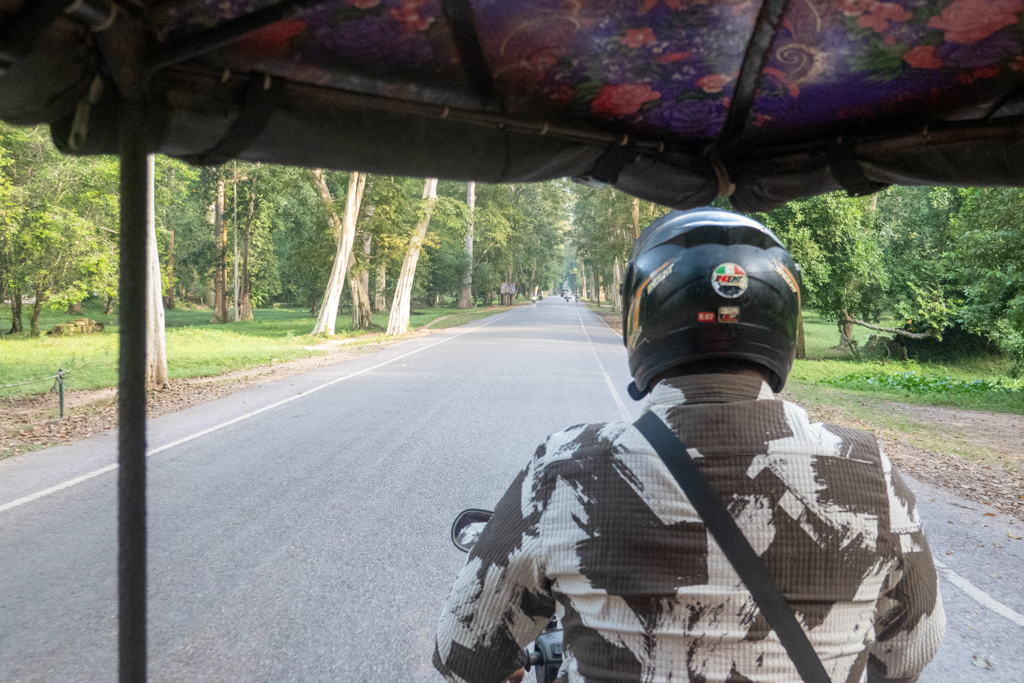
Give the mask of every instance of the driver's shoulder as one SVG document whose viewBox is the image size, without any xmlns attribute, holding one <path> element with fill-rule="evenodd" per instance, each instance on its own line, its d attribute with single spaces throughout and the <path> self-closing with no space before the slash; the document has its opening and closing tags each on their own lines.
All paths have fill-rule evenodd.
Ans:
<svg viewBox="0 0 1024 683">
<path fill-rule="evenodd" d="M 571 461 L 580 464 L 591 459 L 609 457 L 631 446 L 631 432 L 636 432 L 631 424 L 623 422 L 610 422 L 606 423 L 587 423 L 575 425 L 549 435 L 536 451 L 534 458 L 535 465 L 545 467 L 552 466 Z"/>
</svg>

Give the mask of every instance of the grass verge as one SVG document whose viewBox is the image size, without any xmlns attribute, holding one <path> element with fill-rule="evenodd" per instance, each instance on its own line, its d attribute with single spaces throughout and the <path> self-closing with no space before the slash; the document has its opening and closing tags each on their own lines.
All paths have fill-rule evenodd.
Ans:
<svg viewBox="0 0 1024 683">
<path fill-rule="evenodd" d="M 323 355 L 325 350 L 312 348 L 329 339 L 311 337 L 309 333 L 315 322 L 307 310 L 278 308 L 255 310 L 254 320 L 227 324 L 211 323 L 212 311 L 178 309 L 166 312 L 166 339 L 169 373 L 172 379 L 207 377 L 280 362 Z M 117 381 L 118 330 L 116 315 L 106 315 L 98 308 L 85 305 L 82 315 L 72 316 L 56 311 L 44 310 L 39 324 L 44 333 L 37 339 L 25 333 L 0 338 L 0 386 L 33 380 L 53 375 L 59 367 L 67 372 L 66 389 L 70 391 L 114 387 Z M 450 327 L 506 310 L 489 308 L 464 311 L 447 307 L 435 307 L 411 311 L 410 331 L 420 328 L 443 316 L 452 316 L 431 329 Z M 72 320 L 79 317 L 87 317 L 107 324 L 103 333 L 64 337 L 47 336 L 44 332 L 55 324 Z M 388 313 L 375 313 L 371 330 L 352 330 L 349 315 L 339 315 L 334 340 L 382 333 L 387 324 Z M 53 384 L 49 381 L 0 390 L 0 399 L 48 392 Z M 10 305 L 0 306 L 0 324 L 9 328 Z"/>
</svg>

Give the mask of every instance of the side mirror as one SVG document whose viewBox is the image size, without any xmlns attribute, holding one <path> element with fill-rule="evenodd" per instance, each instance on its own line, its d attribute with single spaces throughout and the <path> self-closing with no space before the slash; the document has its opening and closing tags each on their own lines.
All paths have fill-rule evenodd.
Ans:
<svg viewBox="0 0 1024 683">
<path fill-rule="evenodd" d="M 456 548 L 468 553 L 476 543 L 485 525 L 493 516 L 494 512 L 480 509 L 468 509 L 459 513 L 451 528 L 451 539 Z"/>
</svg>

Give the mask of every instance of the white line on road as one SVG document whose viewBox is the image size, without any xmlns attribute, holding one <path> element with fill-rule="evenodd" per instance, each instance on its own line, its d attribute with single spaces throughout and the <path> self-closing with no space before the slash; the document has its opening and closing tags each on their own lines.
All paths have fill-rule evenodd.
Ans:
<svg viewBox="0 0 1024 683">
<path fill-rule="evenodd" d="M 510 314 L 506 313 L 496 317 L 492 320 L 455 335 L 401 355 L 373 366 L 327 382 L 301 393 L 279 401 L 169 443 L 147 451 L 147 457 L 154 455 L 250 418 L 333 385 L 382 367 L 479 329 L 506 317 Z M 117 469 L 119 464 L 114 463 L 43 490 L 1 505 L 1 513 L 78 484 L 92 478 Z"/>
<path fill-rule="evenodd" d="M 579 312 L 579 308 L 575 307 L 582 328 L 592 352 L 605 379 L 622 417 L 625 422 L 632 422 L 632 419 L 613 382 L 598 354 Z"/>
<path fill-rule="evenodd" d="M 1014 623 L 1024 627 L 1024 616 L 1007 606 L 997 601 L 989 594 L 973 585 L 966 579 L 952 570 L 937 558 L 933 558 L 935 565 L 940 568 L 942 576 L 974 600 Z"/>
</svg>

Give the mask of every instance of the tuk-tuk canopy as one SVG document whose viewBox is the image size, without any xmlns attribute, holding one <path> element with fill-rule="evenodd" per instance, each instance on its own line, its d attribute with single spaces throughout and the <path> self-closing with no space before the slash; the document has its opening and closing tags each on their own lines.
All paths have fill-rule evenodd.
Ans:
<svg viewBox="0 0 1024 683">
<path fill-rule="evenodd" d="M 730 196 L 738 210 L 767 210 L 793 198 L 842 189 L 854 194 L 869 194 L 888 184 L 1014 185 L 1024 183 L 1024 21 L 1024 0 L 439 0 L 59 0 L 0 0 L 0 117 L 15 123 L 50 122 L 56 144 L 66 152 L 116 153 L 119 112 L 134 83 L 142 82 L 152 150 L 197 163 L 218 163 L 231 159 L 489 182 L 514 182 L 573 176 L 682 209 L 705 204 L 718 195 Z"/>
</svg>

